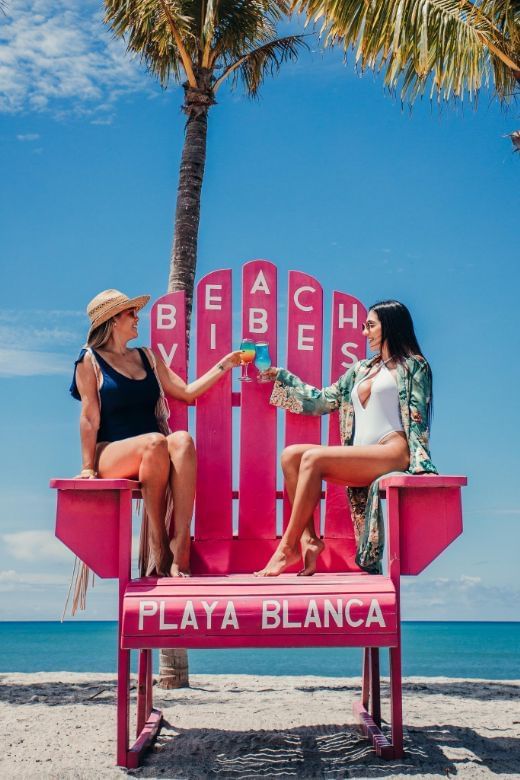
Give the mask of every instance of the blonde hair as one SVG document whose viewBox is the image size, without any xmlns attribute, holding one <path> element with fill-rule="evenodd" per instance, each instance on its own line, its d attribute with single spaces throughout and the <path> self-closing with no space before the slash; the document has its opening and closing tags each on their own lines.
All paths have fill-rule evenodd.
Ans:
<svg viewBox="0 0 520 780">
<path fill-rule="evenodd" d="M 114 317 L 113 317 L 103 323 L 93 330 L 88 339 L 87 345 L 92 348 L 97 349 L 102 348 L 109 340 L 112 334 L 114 322 Z"/>
</svg>

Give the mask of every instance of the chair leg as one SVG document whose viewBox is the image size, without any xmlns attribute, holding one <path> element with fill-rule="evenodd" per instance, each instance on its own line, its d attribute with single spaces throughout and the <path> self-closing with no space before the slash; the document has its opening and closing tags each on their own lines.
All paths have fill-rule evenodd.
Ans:
<svg viewBox="0 0 520 780">
<path fill-rule="evenodd" d="M 367 711 L 369 706 L 370 692 L 370 648 L 364 648 L 363 651 L 362 676 L 362 695 L 361 697 L 362 705 Z"/>
<path fill-rule="evenodd" d="M 401 649 L 400 645 L 394 648 L 390 648 L 390 673 L 391 695 L 391 707 L 392 721 L 391 725 L 392 735 L 392 743 L 394 747 L 395 755 L 395 759 L 404 756 L 403 743 L 402 693 Z"/>
<path fill-rule="evenodd" d="M 379 648 L 370 648 L 370 678 L 371 700 L 371 712 L 373 720 L 380 729 L 381 726 L 381 716 L 380 693 L 380 675 L 379 652 Z"/>
<path fill-rule="evenodd" d="M 148 660 L 149 650 L 144 649 L 139 651 L 138 672 L 137 701 L 137 713 L 136 736 L 138 738 L 146 722 L 149 712 L 147 707 L 148 681 Z"/>
<path fill-rule="evenodd" d="M 152 710 L 153 706 L 153 652 L 151 649 L 148 651 L 147 674 L 146 701 L 146 718 L 148 719 Z"/>
<path fill-rule="evenodd" d="M 118 657 L 117 705 L 117 765 L 127 767 L 127 758 L 129 742 L 129 716 L 130 694 L 130 651 L 121 649 L 119 642 Z"/>
</svg>

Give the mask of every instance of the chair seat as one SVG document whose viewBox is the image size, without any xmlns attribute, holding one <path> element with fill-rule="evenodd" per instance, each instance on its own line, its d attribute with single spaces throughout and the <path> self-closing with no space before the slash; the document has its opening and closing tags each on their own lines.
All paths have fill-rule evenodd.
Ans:
<svg viewBox="0 0 520 780">
<path fill-rule="evenodd" d="M 388 577 L 355 573 L 327 573 L 304 578 L 286 574 L 276 578 L 261 578 L 240 574 L 216 577 L 166 578 L 143 578 L 130 581 L 124 593 L 121 642 L 124 649 L 140 649 L 152 647 L 216 648 L 325 646 L 394 647 L 398 644 L 396 597 L 395 587 Z"/>
</svg>

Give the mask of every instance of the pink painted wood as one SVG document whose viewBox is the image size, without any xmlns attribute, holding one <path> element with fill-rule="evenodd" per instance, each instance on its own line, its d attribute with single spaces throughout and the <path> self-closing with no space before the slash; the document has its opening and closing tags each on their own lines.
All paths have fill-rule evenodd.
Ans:
<svg viewBox="0 0 520 780">
<path fill-rule="evenodd" d="M 229 539 L 232 535 L 232 438 L 231 373 L 227 373 L 211 390 L 197 400 L 196 427 L 197 461 L 198 466 L 195 533 L 197 539 Z M 230 270 L 220 270 L 203 277 L 197 287 L 197 375 L 200 376 L 216 364 L 218 360 L 232 350 L 232 290 Z"/>
<path fill-rule="evenodd" d="M 239 493 L 239 534 L 241 538 L 274 538 L 276 531 L 276 459 L 277 424 L 276 409 L 268 404 L 272 387 L 269 383 L 263 384 L 256 381 L 257 370 L 252 366 L 249 370 L 253 382 L 241 382 Z M 258 341 L 268 341 L 272 362 L 276 366 L 277 352 L 277 268 L 266 260 L 254 260 L 243 265 L 242 310 L 242 336 Z"/>
<path fill-rule="evenodd" d="M 187 365 L 185 319 L 185 292 L 175 292 L 164 295 L 153 304 L 151 312 L 151 344 L 153 351 L 164 360 L 165 364 L 169 367 L 185 381 L 187 380 Z M 173 399 L 168 399 L 170 410 L 170 418 L 169 422 L 171 430 L 188 430 L 188 417 L 186 405 Z"/>
<path fill-rule="evenodd" d="M 115 480 L 75 480 L 55 479 L 49 484 L 58 491 L 56 528 L 55 535 L 99 576 L 105 578 L 117 577 L 119 569 L 119 522 L 123 492 L 128 492 L 140 484 L 132 480 L 119 479 Z"/>
<path fill-rule="evenodd" d="M 388 491 L 400 488 L 399 495 L 400 561 L 402 575 L 417 575 L 423 570 L 462 533 L 462 510 L 460 498 L 460 488 L 468 483 L 466 477 L 448 477 L 432 475 L 421 476 L 406 475 L 387 478 L 381 481 L 381 487 Z"/>
<path fill-rule="evenodd" d="M 363 359 L 366 354 L 366 344 L 362 332 L 362 324 L 366 316 L 366 309 L 357 298 L 335 291 L 333 295 L 332 313 L 330 369 L 330 382 L 333 383 L 358 360 Z M 340 486 L 329 484 L 326 491 L 325 538 L 332 540 L 343 538 L 348 539 L 349 550 L 346 561 L 347 569 L 355 571 L 359 569 L 355 562 L 356 546 L 352 521 L 348 523 L 350 512 L 345 489 Z M 328 442 L 329 446 L 336 446 L 340 444 L 338 411 L 329 416 L 329 429 Z"/>
<path fill-rule="evenodd" d="M 218 578 L 194 578 L 187 584 L 161 580 L 152 583 L 148 580 L 134 581 L 126 590 L 123 620 L 123 647 L 182 647 L 329 646 L 393 646 L 397 633 L 395 587 L 388 577 L 317 575 L 303 584 L 300 578 L 286 576 L 280 581 L 260 580 L 249 575 Z"/>
<path fill-rule="evenodd" d="M 192 548 L 191 560 L 192 572 L 198 575 L 219 575 L 231 573 L 250 573 L 263 567 L 274 551 L 278 543 L 278 538 L 264 539 L 243 539 L 239 537 L 230 540 L 194 541 Z M 337 539 L 333 544 L 327 546 L 321 557 L 321 566 L 320 571 L 327 572 L 345 571 L 345 560 L 350 551 L 345 539 Z"/>
<path fill-rule="evenodd" d="M 323 302 L 323 291 L 318 281 L 309 275 L 290 270 L 289 274 L 287 340 L 287 369 L 300 376 L 304 381 L 317 387 L 322 387 Z M 321 443 L 321 418 L 288 414 L 285 420 L 285 446 L 300 443 Z M 289 502 L 285 494 L 284 507 L 284 529 L 288 523 L 291 509 Z M 320 508 L 318 505 L 314 517 L 316 529 L 320 532 Z"/>
<path fill-rule="evenodd" d="M 302 579 L 287 574 L 273 580 L 256 579 L 249 573 L 264 564 L 276 546 L 275 505 L 276 411 L 267 404 L 270 387 L 252 382 L 233 394 L 227 377 L 196 406 L 200 478 L 192 570 L 197 575 L 189 579 L 130 579 L 131 517 L 132 498 L 141 496 L 137 481 L 56 479 L 50 483 L 58 492 L 56 535 L 100 576 L 119 578 L 119 603 L 117 763 L 135 769 L 160 728 L 162 713 L 152 708 L 151 647 L 236 647 L 357 646 L 366 648 L 362 700 L 353 707 L 362 729 L 383 759 L 403 755 L 400 617 L 400 575 L 419 573 L 462 532 L 460 493 L 466 477 L 396 475 L 380 480 L 381 495 L 387 499 L 388 532 L 387 553 L 388 576 L 360 574 L 353 561 L 355 547 L 343 490 L 327 489 L 325 533 L 327 544 L 320 561 L 325 573 Z M 231 288 L 229 271 L 218 271 L 202 279 L 198 293 L 198 374 L 230 348 Z M 276 365 L 276 268 L 265 261 L 253 261 L 244 267 L 243 334 L 270 342 L 272 358 Z M 357 298 L 334 293 L 331 363 L 333 381 L 344 372 L 351 360 L 365 356 L 360 326 L 366 311 Z M 165 296 L 152 308 L 153 345 L 178 374 L 185 377 L 183 298 Z M 297 301 L 307 307 L 316 293 L 304 287 L 319 287 L 312 277 L 292 273 L 290 284 L 289 331 L 298 335 L 298 324 L 318 324 L 320 299 L 313 310 L 298 309 Z M 239 535 L 232 537 L 231 510 L 231 420 L 231 405 L 240 404 Z M 392 740 L 380 731 L 378 648 L 388 646 L 390 654 Z M 129 749 L 129 682 L 131 649 L 144 649 L 139 671 L 138 739 Z M 289 339 L 289 368 L 319 386 L 318 354 L 310 357 Z M 287 441 L 317 434 L 299 418 L 290 418 Z M 177 406 L 174 427 L 186 427 L 187 411 Z M 337 420 L 331 420 L 329 443 L 338 444 Z M 295 319 L 295 315 L 313 317 L 317 320 Z"/>
</svg>

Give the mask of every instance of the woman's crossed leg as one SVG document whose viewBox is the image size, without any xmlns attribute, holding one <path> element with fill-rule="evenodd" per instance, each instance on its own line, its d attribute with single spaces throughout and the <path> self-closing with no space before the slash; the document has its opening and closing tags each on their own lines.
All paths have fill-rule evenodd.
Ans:
<svg viewBox="0 0 520 780">
<path fill-rule="evenodd" d="M 101 478 L 126 478 L 137 479 L 141 482 L 143 498 L 150 522 L 149 533 L 149 543 L 158 576 L 176 576 L 189 574 L 190 525 L 193 508 L 196 472 L 195 451 L 191 437 L 186 431 L 179 431 L 167 436 L 159 433 L 151 433 L 98 445 L 98 473 Z M 169 483 L 172 493 L 174 509 L 174 531 L 171 548 L 165 524 L 166 508 L 166 491 Z"/>
<path fill-rule="evenodd" d="M 317 559 L 324 546 L 314 530 L 313 513 L 321 495 L 322 480 L 346 486 L 357 487 L 366 486 L 385 473 L 409 468 L 409 453 L 407 441 L 402 434 L 394 433 L 378 444 L 367 446 L 325 446 L 305 444 L 289 446 L 282 455 L 282 466 L 286 480 L 288 495 L 292 505 L 290 521 L 277 549 L 265 568 L 255 574 L 259 576 L 276 576 L 298 561 L 302 554 L 304 566 L 299 574 L 310 575 L 314 573 Z"/>
</svg>

